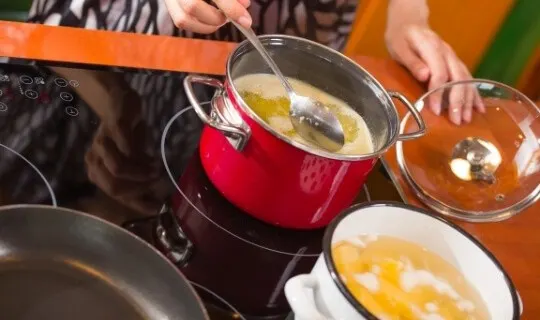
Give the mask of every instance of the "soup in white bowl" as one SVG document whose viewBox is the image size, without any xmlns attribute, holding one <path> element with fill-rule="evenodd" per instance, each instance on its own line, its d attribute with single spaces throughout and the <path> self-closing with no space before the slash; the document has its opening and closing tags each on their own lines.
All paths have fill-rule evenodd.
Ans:
<svg viewBox="0 0 540 320">
<path fill-rule="evenodd" d="M 513 320 L 519 319 L 520 305 L 517 293 L 510 279 L 496 258 L 473 237 L 457 226 L 424 210 L 397 203 L 375 203 L 367 205 L 354 206 L 338 216 L 327 228 L 323 242 L 323 251 L 310 275 L 293 276 L 286 285 L 285 292 L 297 320 L 411 319 L 432 320 L 464 318 L 469 319 Z M 419 273 L 427 281 L 419 281 Z M 350 252 L 337 252 L 344 249 Z"/>
</svg>

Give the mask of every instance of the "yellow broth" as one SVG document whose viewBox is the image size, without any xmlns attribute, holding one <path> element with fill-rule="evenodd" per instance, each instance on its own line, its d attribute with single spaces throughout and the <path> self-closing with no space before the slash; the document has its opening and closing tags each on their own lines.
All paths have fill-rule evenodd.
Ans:
<svg viewBox="0 0 540 320">
<path fill-rule="evenodd" d="M 381 320 L 435 320 L 466 319 L 486 320 L 490 318 L 486 307 L 480 295 L 455 267 L 436 254 L 416 244 L 393 237 L 385 236 L 362 235 L 357 237 L 335 243 L 332 247 L 332 256 L 341 279 L 352 294 L 364 307 Z"/>
<path fill-rule="evenodd" d="M 242 91 L 240 94 L 244 100 L 256 114 L 260 116 L 265 122 L 269 123 L 272 117 L 289 117 L 290 102 L 288 98 L 284 97 L 268 98 L 264 98 L 262 94 L 246 91 Z M 339 120 L 344 130 L 345 141 L 350 143 L 357 139 L 359 132 L 356 122 L 351 116 L 346 114 L 335 104 L 324 105 L 329 108 Z M 295 135 L 293 130 L 283 132 L 283 134 L 291 138 Z"/>
<path fill-rule="evenodd" d="M 279 133 L 293 140 L 311 147 L 315 147 L 299 136 L 293 127 L 289 117 L 290 101 L 283 88 L 275 76 L 267 74 L 251 74 L 235 80 L 235 85 L 245 103 L 265 122 L 272 128 Z M 302 95 L 313 97 L 321 102 L 335 114 L 344 129 L 345 145 L 338 153 L 347 154 L 365 154 L 373 152 L 373 145 L 371 136 L 368 128 L 361 116 L 359 115 L 344 102 L 308 84 L 295 79 L 289 79 L 295 90 Z"/>
</svg>

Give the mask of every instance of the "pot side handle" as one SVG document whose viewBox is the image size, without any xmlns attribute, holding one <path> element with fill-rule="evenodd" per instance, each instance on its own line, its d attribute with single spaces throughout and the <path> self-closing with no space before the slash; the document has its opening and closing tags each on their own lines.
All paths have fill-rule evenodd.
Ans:
<svg viewBox="0 0 540 320">
<path fill-rule="evenodd" d="M 391 97 L 396 99 L 403 103 L 412 115 L 418 126 L 418 130 L 414 132 L 400 134 L 398 137 L 398 140 L 403 141 L 415 139 L 423 136 L 426 132 L 426 126 L 424 121 L 420 113 L 408 99 L 402 94 L 398 92 L 394 91 L 388 91 L 388 93 Z"/>
<path fill-rule="evenodd" d="M 229 140 L 236 150 L 240 151 L 245 147 L 250 136 L 250 132 L 239 126 L 234 125 L 231 121 L 229 121 L 223 116 L 219 117 L 215 109 L 215 98 L 211 102 L 212 110 L 210 117 L 206 112 L 201 105 L 195 94 L 193 87 L 193 83 L 197 83 L 215 87 L 217 90 L 214 97 L 223 97 L 223 95 L 225 88 L 221 81 L 211 77 L 196 75 L 189 75 L 184 78 L 183 86 L 188 99 L 199 118 L 206 124 L 222 132 Z"/>
<path fill-rule="evenodd" d="M 317 310 L 314 300 L 310 295 L 313 290 L 318 286 L 318 282 L 315 276 L 308 274 L 301 274 L 303 275 L 298 275 L 288 280 L 284 289 L 286 297 L 295 315 L 295 320 L 330 320 Z"/>
<path fill-rule="evenodd" d="M 168 206 L 164 204 L 157 217 L 157 222 L 155 226 L 155 233 L 157 242 L 161 246 L 162 252 L 171 262 L 180 267 L 186 266 L 193 254 L 194 246 L 182 229 Z"/>
</svg>

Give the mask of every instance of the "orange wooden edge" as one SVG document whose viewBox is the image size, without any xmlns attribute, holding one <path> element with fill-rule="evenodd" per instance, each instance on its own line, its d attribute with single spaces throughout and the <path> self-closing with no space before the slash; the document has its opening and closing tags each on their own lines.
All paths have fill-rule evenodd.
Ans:
<svg viewBox="0 0 540 320">
<path fill-rule="evenodd" d="M 21 58 L 96 64 L 115 66 L 135 67 L 209 74 L 224 74 L 226 58 L 236 45 L 232 43 L 160 36 L 151 36 L 138 34 L 88 30 L 76 28 L 46 26 L 41 25 L 0 21 L 0 56 L 17 57 Z"/>
</svg>

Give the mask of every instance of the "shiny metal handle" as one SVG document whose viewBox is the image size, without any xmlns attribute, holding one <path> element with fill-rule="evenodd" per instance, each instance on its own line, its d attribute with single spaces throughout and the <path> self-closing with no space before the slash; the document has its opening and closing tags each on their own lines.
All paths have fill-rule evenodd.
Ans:
<svg viewBox="0 0 540 320">
<path fill-rule="evenodd" d="M 159 213 L 155 229 L 156 237 L 163 252 L 168 259 L 179 267 L 182 267 L 186 265 L 192 256 L 194 250 L 194 246 L 178 224 L 173 214 L 167 205 L 164 205 Z M 165 218 L 173 220 L 166 223 Z"/>
<path fill-rule="evenodd" d="M 200 119 L 206 124 L 211 124 L 212 120 L 206 113 L 202 107 L 201 104 L 195 94 L 193 87 L 193 83 L 198 83 L 214 87 L 221 91 L 224 89 L 223 84 L 219 80 L 212 78 L 203 76 L 193 75 L 189 75 L 185 77 L 183 84 L 186 94 L 189 101 L 193 107 Z"/>
<path fill-rule="evenodd" d="M 398 100 L 406 106 L 409 111 L 412 115 L 418 126 L 418 130 L 414 132 L 401 134 L 398 136 L 398 140 L 403 141 L 415 139 L 423 136 L 426 132 L 426 126 L 424 121 L 420 113 L 414 106 L 405 96 L 398 92 L 392 91 L 388 91 L 388 94 L 393 98 Z"/>
<path fill-rule="evenodd" d="M 272 70 L 276 76 L 280 79 L 282 84 L 286 90 L 289 96 L 296 95 L 294 90 L 277 65 L 269 53 L 264 47 L 257 36 L 252 29 L 244 28 L 243 26 L 231 19 L 228 19 L 235 27 L 241 31 L 248 40 L 255 48 L 263 58 L 268 65 Z"/>
<path fill-rule="evenodd" d="M 199 118 L 206 124 L 222 132 L 228 139 L 236 150 L 241 151 L 245 146 L 250 136 L 250 132 L 246 126 L 241 124 L 233 124 L 228 118 L 223 116 L 223 112 L 213 112 L 215 111 L 216 98 L 220 99 L 221 104 L 227 104 L 224 102 L 225 90 L 224 85 L 218 80 L 210 77 L 195 75 L 187 75 L 184 80 L 184 88 L 188 99 Z M 217 88 L 217 90 L 212 101 L 212 112 L 208 115 L 197 98 L 193 87 L 193 83 L 203 84 Z"/>
</svg>

